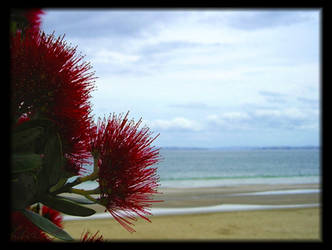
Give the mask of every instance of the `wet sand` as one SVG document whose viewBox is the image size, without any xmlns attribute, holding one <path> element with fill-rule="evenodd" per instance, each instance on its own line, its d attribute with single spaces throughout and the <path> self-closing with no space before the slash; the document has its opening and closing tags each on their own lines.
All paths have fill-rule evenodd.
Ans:
<svg viewBox="0 0 332 250">
<path fill-rule="evenodd" d="M 243 185 L 235 186 L 215 187 L 193 188 L 164 188 L 159 190 L 160 194 L 154 195 L 154 200 L 163 200 L 163 202 L 157 202 L 153 203 L 153 207 L 173 208 L 182 207 L 192 207 L 207 206 L 225 204 L 245 204 L 268 205 L 278 205 L 299 204 L 320 203 L 320 197 L 318 193 L 302 194 L 262 195 L 246 195 L 246 193 L 257 192 L 287 190 L 318 189 L 320 188 L 319 184 L 309 184 L 265 185 L 259 185 Z M 88 205 L 88 207 L 95 209 L 97 213 L 101 213 L 105 211 L 105 208 L 99 205 Z M 74 196 L 70 194 L 65 194 L 65 196 Z"/>
</svg>

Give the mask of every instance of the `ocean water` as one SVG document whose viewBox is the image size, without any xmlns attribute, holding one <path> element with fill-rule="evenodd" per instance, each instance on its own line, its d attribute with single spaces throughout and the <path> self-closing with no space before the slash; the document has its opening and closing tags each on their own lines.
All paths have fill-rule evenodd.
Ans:
<svg viewBox="0 0 332 250">
<path fill-rule="evenodd" d="M 221 186 L 248 184 L 285 184 L 308 183 L 320 183 L 320 149 L 254 149 L 212 150 L 196 150 L 178 149 L 174 150 L 168 149 L 162 149 L 161 152 L 163 159 L 158 165 L 158 171 L 161 187 L 198 187 Z"/>
<path fill-rule="evenodd" d="M 162 159 L 158 164 L 154 165 L 160 178 L 160 187 L 164 188 L 169 187 L 180 188 L 201 187 L 226 186 L 248 184 L 289 184 L 312 183 L 320 183 L 320 177 L 321 173 L 320 164 L 320 149 L 234 149 L 230 150 L 214 149 L 161 149 L 160 152 Z M 91 189 L 96 187 L 98 183 L 92 182 L 89 182 L 76 186 L 85 189 Z"/>
</svg>

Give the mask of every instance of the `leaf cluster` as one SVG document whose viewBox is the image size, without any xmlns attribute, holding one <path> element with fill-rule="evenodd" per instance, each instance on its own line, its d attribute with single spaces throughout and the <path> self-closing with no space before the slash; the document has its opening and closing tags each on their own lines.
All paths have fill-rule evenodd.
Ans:
<svg viewBox="0 0 332 250">
<path fill-rule="evenodd" d="M 11 142 L 12 160 L 11 187 L 12 209 L 20 211 L 32 222 L 42 230 L 62 240 L 73 240 L 65 231 L 58 227 L 49 220 L 25 208 L 35 203 L 40 202 L 49 207 L 63 213 L 75 216 L 89 216 L 95 213 L 93 209 L 80 205 L 83 204 L 89 204 L 94 203 L 89 200 L 77 198 L 66 198 L 58 196 L 55 192 L 50 192 L 64 186 L 67 180 L 71 176 L 64 168 L 65 160 L 63 152 L 61 139 L 53 122 L 46 119 L 34 119 L 22 123 L 13 128 Z"/>
</svg>

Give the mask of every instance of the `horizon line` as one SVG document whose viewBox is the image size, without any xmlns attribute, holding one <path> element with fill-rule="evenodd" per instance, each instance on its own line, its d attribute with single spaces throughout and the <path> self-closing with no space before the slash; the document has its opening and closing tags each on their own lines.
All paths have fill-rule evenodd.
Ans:
<svg viewBox="0 0 332 250">
<path fill-rule="evenodd" d="M 207 147 L 201 146 L 203 147 L 195 146 L 158 146 L 159 148 L 164 149 L 309 149 L 313 148 L 318 149 L 322 147 L 319 144 L 318 146 L 312 145 L 305 145 L 303 146 L 221 146 Z"/>
</svg>

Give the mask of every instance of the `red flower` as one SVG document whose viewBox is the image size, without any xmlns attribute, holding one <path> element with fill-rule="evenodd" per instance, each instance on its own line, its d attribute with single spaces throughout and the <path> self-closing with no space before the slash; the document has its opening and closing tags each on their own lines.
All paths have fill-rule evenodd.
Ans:
<svg viewBox="0 0 332 250">
<path fill-rule="evenodd" d="M 24 14 L 29 23 L 29 27 L 33 30 L 35 31 L 39 31 L 40 25 L 41 24 L 40 15 L 45 14 L 43 13 L 45 12 L 40 9 L 28 9 Z"/>
<path fill-rule="evenodd" d="M 14 125 L 17 126 L 25 122 L 30 120 L 29 115 L 25 113 L 26 114 L 22 114 L 21 117 L 20 116 L 16 124 Z"/>
<path fill-rule="evenodd" d="M 51 238 L 50 238 L 41 230 L 36 226 L 29 220 L 20 212 L 19 211 L 15 211 L 11 213 L 11 240 L 13 241 L 40 242 L 47 242 L 51 241 Z"/>
<path fill-rule="evenodd" d="M 11 240 L 16 241 L 52 241 L 52 239 L 44 232 L 36 226 L 29 220 L 19 211 L 14 211 L 11 215 L 12 230 L 11 235 Z M 43 205 L 42 208 L 41 215 L 46 218 L 59 227 L 63 228 L 62 220 L 63 218 L 60 212 Z M 40 205 L 36 205 L 29 208 L 36 213 L 40 213 Z"/>
<path fill-rule="evenodd" d="M 63 221 L 62 223 L 63 218 L 60 212 L 57 211 L 44 205 L 43 204 L 42 211 L 42 216 L 48 219 L 54 223 L 56 225 L 61 228 L 63 228 Z"/>
<path fill-rule="evenodd" d="M 97 236 L 99 232 L 98 230 L 94 235 L 88 231 L 83 235 L 81 237 L 81 241 L 84 242 L 103 242 L 103 237 L 102 235 L 98 236 Z"/>
<path fill-rule="evenodd" d="M 122 119 L 121 115 L 117 117 L 116 115 L 110 116 L 106 122 L 105 118 L 102 123 L 100 119 L 94 129 L 94 135 L 91 144 L 91 151 L 94 156 L 99 158 L 99 177 L 100 195 L 99 202 L 104 205 L 113 217 L 130 232 L 136 231 L 128 225 L 132 225 L 132 223 L 124 217 L 127 217 L 132 220 L 136 220 L 135 214 L 149 221 L 151 221 L 145 216 L 152 214 L 146 209 L 151 206 L 150 202 L 157 202 L 151 199 L 151 195 L 157 193 L 156 189 L 158 186 L 158 178 L 156 174 L 156 168 L 150 167 L 159 161 L 159 150 L 150 145 L 158 137 L 151 138 L 151 133 L 147 127 L 140 129 L 141 119 L 136 123 L 127 119 L 128 114 Z"/>
<path fill-rule="evenodd" d="M 90 156 L 88 150 L 90 129 L 92 121 L 90 115 L 91 109 L 89 101 L 90 93 L 93 88 L 94 73 L 88 72 L 91 68 L 90 63 L 82 62 L 83 56 L 76 55 L 76 48 L 68 47 L 62 37 L 55 39 L 54 35 L 47 36 L 43 33 L 38 33 L 34 35 L 27 33 L 22 39 L 19 31 L 11 39 L 10 47 L 11 57 L 11 81 L 12 95 L 11 99 L 12 117 L 14 119 L 11 124 L 16 124 L 19 118 L 23 115 L 27 115 L 32 119 L 37 116 L 47 118 L 54 121 L 57 124 L 63 145 L 63 151 L 68 161 L 65 169 L 75 175 L 80 172 L 82 164 L 87 162 L 87 160 Z"/>
</svg>

